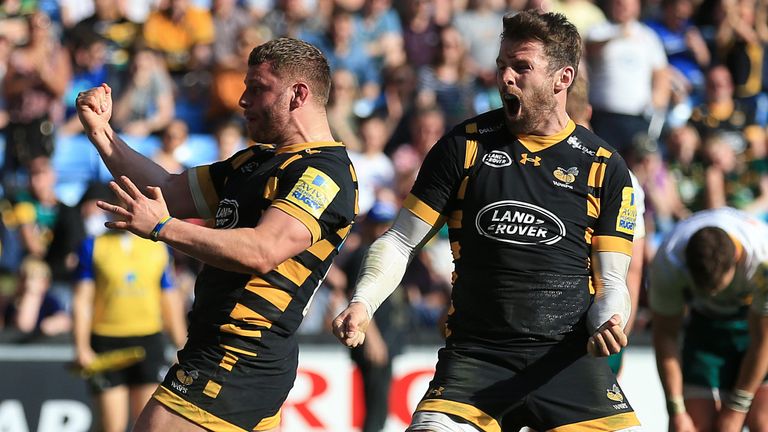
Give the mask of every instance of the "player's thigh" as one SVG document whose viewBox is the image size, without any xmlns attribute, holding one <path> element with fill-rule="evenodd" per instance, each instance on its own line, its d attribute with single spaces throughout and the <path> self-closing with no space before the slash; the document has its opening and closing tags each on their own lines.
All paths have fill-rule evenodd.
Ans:
<svg viewBox="0 0 768 432">
<path fill-rule="evenodd" d="M 410 425 L 406 431 L 409 432 L 477 432 L 481 430 L 461 418 L 444 413 L 427 411 L 417 411 L 413 416 Z"/>
<path fill-rule="evenodd" d="M 532 415 L 530 426 L 540 431 L 555 429 L 580 428 L 586 430 L 612 430 L 637 429 L 640 423 L 632 407 L 604 358 L 595 358 L 584 353 L 582 348 L 582 354 L 565 365 L 561 365 L 553 359 L 552 364 L 559 367 L 550 370 L 551 377 L 547 382 L 531 393 L 526 402 Z"/>
<path fill-rule="evenodd" d="M 719 390 L 704 386 L 686 384 L 684 387 L 684 396 L 686 409 L 698 431 L 709 431 L 714 429 L 717 419 L 720 402 Z"/>
<path fill-rule="evenodd" d="M 768 383 L 764 383 L 757 391 L 750 410 L 748 414 L 746 422 L 749 428 L 750 432 L 768 432 Z"/>
<path fill-rule="evenodd" d="M 154 399 L 151 399 L 144 408 L 138 418 L 132 430 L 134 432 L 167 432 L 171 431 L 178 432 L 203 432 L 207 430 L 191 422 L 172 411 Z"/>
</svg>

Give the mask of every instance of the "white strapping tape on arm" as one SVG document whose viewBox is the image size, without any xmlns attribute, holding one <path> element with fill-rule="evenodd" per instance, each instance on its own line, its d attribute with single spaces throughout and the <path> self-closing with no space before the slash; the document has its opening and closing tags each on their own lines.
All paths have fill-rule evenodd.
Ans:
<svg viewBox="0 0 768 432">
<path fill-rule="evenodd" d="M 596 278 L 596 294 L 594 302 L 588 312 L 587 321 L 590 334 L 594 332 L 615 314 L 619 314 L 622 321 L 622 327 L 626 327 L 631 311 L 631 302 L 629 293 L 626 283 L 626 277 L 631 257 L 625 254 L 617 252 L 597 252 L 594 262 L 594 274 Z"/>
<path fill-rule="evenodd" d="M 351 301 L 362 303 L 366 308 L 370 319 L 386 298 L 396 289 L 403 277 L 412 258 L 440 227 L 433 227 L 416 216 L 407 209 L 401 209 L 392 227 L 371 245 L 364 259 L 356 284 L 356 289 Z"/>
</svg>

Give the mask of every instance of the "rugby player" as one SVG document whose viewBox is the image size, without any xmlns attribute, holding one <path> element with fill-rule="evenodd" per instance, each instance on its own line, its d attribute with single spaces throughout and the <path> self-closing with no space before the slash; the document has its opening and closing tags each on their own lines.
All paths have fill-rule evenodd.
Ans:
<svg viewBox="0 0 768 432">
<path fill-rule="evenodd" d="M 464 121 L 437 142 L 425 159 L 416 182 L 392 228 L 370 247 L 350 305 L 333 321 L 334 333 L 347 347 L 362 344 L 367 326 L 379 304 L 395 289 L 413 255 L 446 222 L 448 226 L 455 266 L 452 302 L 446 326 L 446 346 L 440 350 L 435 375 L 413 416 L 409 431 L 516 431 L 525 425 L 538 430 L 639 431 L 639 421 L 603 357 L 618 352 L 627 342 L 623 329 L 631 311 L 625 277 L 630 262 L 636 214 L 630 177 L 623 159 L 613 148 L 569 118 L 565 108 L 568 90 L 577 74 L 582 47 L 577 29 L 560 14 L 528 12 L 505 16 L 497 67 L 497 82 L 504 107 Z"/>
</svg>

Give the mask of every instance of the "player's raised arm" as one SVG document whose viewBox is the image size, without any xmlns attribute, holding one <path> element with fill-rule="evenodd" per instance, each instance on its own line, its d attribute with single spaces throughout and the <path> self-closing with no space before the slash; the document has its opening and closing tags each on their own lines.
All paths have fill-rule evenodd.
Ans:
<svg viewBox="0 0 768 432">
<path fill-rule="evenodd" d="M 173 216 L 184 218 L 198 216 L 196 212 L 190 192 L 187 174 L 171 174 L 155 163 L 134 150 L 122 140 L 109 124 L 112 114 L 113 102 L 111 88 L 106 84 L 79 93 L 76 104 L 78 115 L 88 137 L 98 151 L 112 175 L 116 178 L 127 175 L 143 192 L 147 186 L 159 186 L 168 200 L 168 209 Z"/>
</svg>

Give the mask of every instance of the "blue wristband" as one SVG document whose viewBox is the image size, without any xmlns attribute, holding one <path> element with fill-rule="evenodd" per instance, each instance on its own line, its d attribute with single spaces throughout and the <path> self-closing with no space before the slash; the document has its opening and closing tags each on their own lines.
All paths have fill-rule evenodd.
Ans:
<svg viewBox="0 0 768 432">
<path fill-rule="evenodd" d="M 161 230 L 173 217 L 169 216 L 166 216 L 160 220 L 149 234 L 149 238 L 153 241 L 158 241 L 158 237 Z"/>
</svg>

